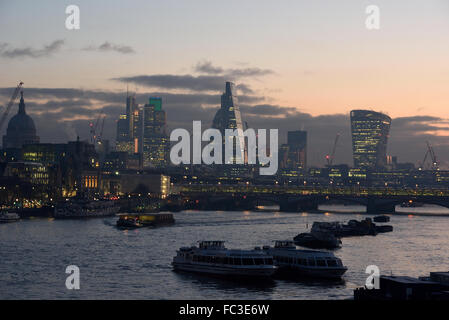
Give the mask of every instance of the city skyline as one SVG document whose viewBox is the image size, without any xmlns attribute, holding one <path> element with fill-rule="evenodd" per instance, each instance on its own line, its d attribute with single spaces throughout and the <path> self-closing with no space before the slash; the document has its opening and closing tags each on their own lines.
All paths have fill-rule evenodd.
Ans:
<svg viewBox="0 0 449 320">
<path fill-rule="evenodd" d="M 96 118 L 97 113 L 106 112 L 105 138 L 113 141 L 115 134 L 115 120 L 122 112 L 125 87 L 137 92 L 136 98 L 141 104 L 150 96 L 163 97 L 169 131 L 179 127 L 189 128 L 192 119 L 210 123 L 219 106 L 222 84 L 228 80 L 236 82 L 243 119 L 256 128 L 280 128 L 280 142 L 286 142 L 286 132 L 303 129 L 309 132 L 308 163 L 322 167 L 337 132 L 342 134 L 335 156 L 335 163 L 352 163 L 348 113 L 354 109 L 369 109 L 386 113 L 392 117 L 392 126 L 387 154 L 399 157 L 399 161 L 410 161 L 418 164 L 425 156 L 427 139 L 432 143 L 443 167 L 448 167 L 449 152 L 446 104 L 449 99 L 445 85 L 449 66 L 446 57 L 449 49 L 444 40 L 448 5 L 442 1 L 431 1 L 425 4 L 408 0 L 407 7 L 420 10 L 402 10 L 404 4 L 376 1 L 381 10 L 381 28 L 377 31 L 366 30 L 364 23 L 366 2 L 351 1 L 344 4 L 335 4 L 329 1 L 317 5 L 304 2 L 258 3 L 258 10 L 251 11 L 252 5 L 230 2 L 227 7 L 204 2 L 183 6 L 183 14 L 169 2 L 155 2 L 151 4 L 135 1 L 132 8 L 135 15 L 120 16 L 132 7 L 120 2 L 97 3 L 79 2 L 82 17 L 80 31 L 69 31 L 64 28 L 65 4 L 46 1 L 36 4 L 22 2 L 0 3 L 1 30 L 15 30 L 2 36 L 0 47 L 0 62 L 4 71 L 0 76 L 0 105 L 6 105 L 13 87 L 20 80 L 24 81 L 27 100 L 27 112 L 35 121 L 38 133 L 43 142 L 60 142 L 89 137 L 88 121 Z M 202 30 L 201 23 L 191 24 L 191 20 L 199 17 L 223 22 L 210 24 L 208 31 Z M 237 50 L 230 53 L 225 46 L 232 37 Z M 30 6 L 39 9 L 40 15 L 28 18 Z M 41 26 L 41 36 L 36 37 L 35 24 Z M 18 28 L 12 27 L 19 18 L 24 22 Z M 268 18 L 266 25 L 262 26 L 259 19 Z M 124 30 L 119 30 L 124 23 L 130 26 Z M 153 40 L 142 41 L 144 34 Z M 397 36 L 405 40 L 396 44 Z M 103 18 L 95 21 L 100 13 Z M 281 21 L 275 17 L 287 17 Z"/>
</svg>

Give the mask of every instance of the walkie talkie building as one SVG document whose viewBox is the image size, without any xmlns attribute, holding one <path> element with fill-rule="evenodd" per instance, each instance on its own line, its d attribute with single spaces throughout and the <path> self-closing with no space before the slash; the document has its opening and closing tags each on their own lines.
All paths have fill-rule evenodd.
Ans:
<svg viewBox="0 0 449 320">
<path fill-rule="evenodd" d="M 386 155 L 387 143 L 391 122 L 391 118 L 384 114 L 368 110 L 354 110 L 350 112 L 352 139 L 353 153 L 354 167 L 365 169 L 373 169 L 385 167 L 386 162 Z"/>
</svg>

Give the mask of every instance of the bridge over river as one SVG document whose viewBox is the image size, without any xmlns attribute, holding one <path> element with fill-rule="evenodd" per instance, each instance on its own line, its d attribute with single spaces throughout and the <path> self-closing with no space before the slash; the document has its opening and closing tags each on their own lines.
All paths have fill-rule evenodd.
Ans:
<svg viewBox="0 0 449 320">
<path fill-rule="evenodd" d="M 272 185 L 223 185 L 191 184 L 177 186 L 179 193 L 183 198 L 196 203 L 198 207 L 206 209 L 220 209 L 224 208 L 237 209 L 253 209 L 260 201 L 273 203 L 279 205 L 281 211 L 297 212 L 318 209 L 318 205 L 331 200 L 339 200 L 356 204 L 365 205 L 368 213 L 394 213 L 396 205 L 405 202 L 412 201 L 429 204 L 435 204 L 449 208 L 449 189 L 415 188 L 392 188 L 388 187 L 380 188 L 354 186 L 338 187 L 296 186 Z"/>
</svg>

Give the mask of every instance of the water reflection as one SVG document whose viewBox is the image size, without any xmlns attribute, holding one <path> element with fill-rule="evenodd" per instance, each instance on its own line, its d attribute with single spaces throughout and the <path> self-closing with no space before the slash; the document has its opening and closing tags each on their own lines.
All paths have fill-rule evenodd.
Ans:
<svg viewBox="0 0 449 320">
<path fill-rule="evenodd" d="M 270 278 L 262 279 L 256 279 L 226 276 L 210 275 L 205 275 L 196 273 L 192 273 L 180 271 L 172 271 L 180 281 L 187 282 L 192 285 L 198 286 L 201 289 L 212 289 L 228 291 L 239 291 L 242 289 L 254 292 L 272 292 L 276 285 L 276 281 Z"/>
</svg>

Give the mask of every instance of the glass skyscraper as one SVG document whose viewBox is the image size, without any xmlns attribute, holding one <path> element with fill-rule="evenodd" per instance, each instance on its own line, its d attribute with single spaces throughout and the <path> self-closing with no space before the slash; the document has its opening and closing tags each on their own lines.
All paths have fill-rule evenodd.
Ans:
<svg viewBox="0 0 449 320">
<path fill-rule="evenodd" d="M 166 167 L 169 151 L 169 140 L 165 130 L 166 122 L 166 115 L 164 110 L 162 110 L 162 98 L 149 97 L 149 103 L 144 106 L 143 111 L 143 167 Z"/>
<path fill-rule="evenodd" d="M 212 127 L 221 131 L 224 140 L 225 138 L 225 129 L 242 129 L 241 133 L 236 138 L 232 137 L 229 137 L 230 141 L 228 142 L 233 144 L 234 155 L 228 164 L 245 163 L 245 140 L 243 134 L 243 129 L 241 115 L 238 105 L 237 97 L 235 95 L 233 82 L 226 82 L 225 92 L 221 95 L 221 108 L 217 112 L 214 118 Z M 237 152 L 238 148 L 243 149 L 244 159 L 240 158 L 241 152 Z M 223 145 L 223 159 L 225 149 Z M 227 141 L 223 140 L 223 144 Z"/>
<path fill-rule="evenodd" d="M 128 94 L 126 100 L 126 114 L 121 114 L 117 122 L 117 128 L 116 147 L 117 151 L 123 151 L 132 154 L 140 152 L 138 147 L 140 138 L 139 130 L 140 126 L 139 113 L 139 108 L 136 102 L 135 97 Z"/>
<path fill-rule="evenodd" d="M 386 155 L 387 143 L 391 122 L 391 118 L 387 115 L 369 110 L 354 110 L 350 112 L 353 151 L 354 167 L 364 169 L 376 169 L 384 167 L 386 164 Z"/>
<path fill-rule="evenodd" d="M 280 158 L 279 162 L 282 168 L 299 169 L 305 169 L 307 165 L 307 131 L 298 130 L 296 131 L 288 131 L 287 144 L 281 146 L 280 153 L 279 151 Z"/>
</svg>

